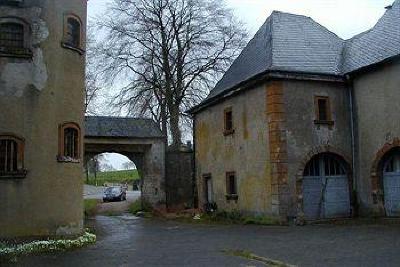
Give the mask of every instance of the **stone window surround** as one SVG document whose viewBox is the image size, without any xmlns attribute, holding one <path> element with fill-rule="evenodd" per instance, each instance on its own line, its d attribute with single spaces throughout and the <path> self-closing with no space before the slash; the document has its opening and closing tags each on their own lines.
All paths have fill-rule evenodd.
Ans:
<svg viewBox="0 0 400 267">
<path fill-rule="evenodd" d="M 24 50 L 19 53 L 12 52 L 8 51 L 1 51 L 0 49 L 0 57 L 9 57 L 28 58 L 32 58 L 31 43 L 31 28 L 28 22 L 27 23 L 24 19 L 17 17 L 0 17 L 0 24 L 7 23 L 14 23 L 22 25 L 24 30 Z"/>
<path fill-rule="evenodd" d="M 228 107 L 224 109 L 224 133 L 223 131 L 224 136 L 226 136 L 234 134 L 235 130 L 234 128 L 233 115 L 232 107 Z M 230 121 L 231 125 L 229 127 L 228 124 L 228 116 L 230 116 Z"/>
<path fill-rule="evenodd" d="M 83 48 L 83 44 L 84 40 L 83 41 L 84 32 L 82 20 L 81 21 L 80 17 L 73 13 L 69 12 L 64 14 L 63 31 L 63 38 L 61 44 L 63 48 L 70 49 L 77 52 L 82 56 L 85 52 Z M 66 39 L 68 27 L 68 21 L 69 19 L 73 19 L 78 22 L 80 27 L 80 31 L 79 46 L 75 47 L 70 44 L 66 42 Z"/>
<path fill-rule="evenodd" d="M 59 145 L 58 149 L 59 151 L 57 157 L 57 161 L 61 163 L 80 163 L 81 159 L 81 139 L 82 139 L 80 126 L 76 123 L 72 122 L 68 122 L 61 124 L 59 127 Z M 78 139 L 77 150 L 78 154 L 77 158 L 66 157 L 65 154 L 65 147 L 64 138 L 65 138 L 64 134 L 66 129 L 69 129 L 67 128 L 72 128 L 78 131 Z"/>
<path fill-rule="evenodd" d="M 17 172 L 7 173 L 0 173 L 0 179 L 18 179 L 25 178 L 27 173 L 27 172 L 24 168 L 24 159 L 25 143 L 25 139 L 12 133 L 3 133 L 1 134 L 0 135 L 0 140 L 11 140 L 16 142 L 17 146 Z"/>
<path fill-rule="evenodd" d="M 233 200 L 237 201 L 238 199 L 238 195 L 237 180 L 236 173 L 233 171 L 229 171 L 231 172 L 226 172 L 226 198 L 228 201 Z M 234 180 L 235 186 L 234 184 L 235 189 L 232 193 L 230 180 L 233 176 Z"/>
<path fill-rule="evenodd" d="M 324 96 L 316 95 L 318 96 L 314 96 L 315 108 L 315 118 L 314 123 L 317 125 L 325 125 L 332 126 L 334 125 L 334 121 L 332 119 L 332 112 L 330 100 L 329 96 Z M 319 114 L 320 108 L 319 104 L 319 100 L 326 100 L 326 104 L 327 104 L 326 108 L 327 118 L 326 120 L 321 120 Z"/>
</svg>

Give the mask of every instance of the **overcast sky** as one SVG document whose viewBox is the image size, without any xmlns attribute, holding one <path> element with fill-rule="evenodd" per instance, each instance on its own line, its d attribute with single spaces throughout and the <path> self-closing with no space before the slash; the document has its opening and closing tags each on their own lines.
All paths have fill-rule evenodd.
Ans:
<svg viewBox="0 0 400 267">
<path fill-rule="evenodd" d="M 235 13 L 247 26 L 247 28 L 252 35 L 256 32 L 273 10 L 277 10 L 292 13 L 309 16 L 341 37 L 347 39 L 372 27 L 385 11 L 384 7 L 392 4 L 395 0 L 225 0 L 227 6 L 233 9 Z M 96 16 L 106 9 L 106 3 L 111 0 L 89 0 L 89 17 Z"/>
<path fill-rule="evenodd" d="M 273 10 L 277 10 L 292 13 L 309 16 L 341 37 L 347 39 L 355 35 L 371 28 L 383 14 L 386 6 L 392 4 L 395 0 L 226 0 L 227 6 L 233 10 L 240 20 L 244 22 L 252 36 L 264 22 Z M 94 17 L 104 12 L 106 5 L 110 0 L 89 0 L 89 19 Z M 119 169 L 122 163 L 128 160 L 127 158 L 113 154 L 109 154 L 107 158 L 114 167 Z"/>
</svg>

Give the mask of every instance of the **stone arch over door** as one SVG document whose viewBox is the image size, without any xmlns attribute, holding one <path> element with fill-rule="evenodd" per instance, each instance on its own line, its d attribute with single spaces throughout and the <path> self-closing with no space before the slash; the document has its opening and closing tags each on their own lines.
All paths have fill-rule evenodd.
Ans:
<svg viewBox="0 0 400 267">
<path fill-rule="evenodd" d="M 371 176 L 371 187 L 373 203 L 377 209 L 378 215 L 382 216 L 386 215 L 385 203 L 384 184 L 383 178 L 384 166 L 386 158 L 393 151 L 400 148 L 400 138 L 395 138 L 389 142 L 385 143 L 383 147 L 376 153 L 374 158 L 372 162 L 370 174 Z"/>
<path fill-rule="evenodd" d="M 84 144 L 85 160 L 98 154 L 107 153 L 119 153 L 129 158 L 137 167 L 142 180 L 142 198 L 153 206 L 166 205 L 165 180 L 165 143 L 162 134 L 157 125 L 154 121 L 146 119 L 125 118 L 113 117 L 86 117 L 85 122 L 85 135 Z"/>
<path fill-rule="evenodd" d="M 303 159 L 299 165 L 296 175 L 296 184 L 297 206 L 297 221 L 300 225 L 305 222 L 306 218 L 304 211 L 304 194 L 303 190 L 304 186 L 304 174 L 307 164 L 315 157 L 319 155 L 328 154 L 333 155 L 341 160 L 345 169 L 348 180 L 348 188 L 350 204 L 351 210 L 354 205 L 352 197 L 353 185 L 353 174 L 351 166 L 351 158 L 347 156 L 344 152 L 329 145 L 322 146 L 316 147 L 309 152 Z"/>
</svg>

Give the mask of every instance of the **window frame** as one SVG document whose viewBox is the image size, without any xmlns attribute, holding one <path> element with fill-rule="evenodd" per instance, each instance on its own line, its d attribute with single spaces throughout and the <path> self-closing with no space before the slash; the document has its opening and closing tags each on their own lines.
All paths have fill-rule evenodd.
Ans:
<svg viewBox="0 0 400 267">
<path fill-rule="evenodd" d="M 0 25 L 3 24 L 17 24 L 23 27 L 23 47 L 16 47 L 14 48 L 10 47 L 0 46 L 0 57 L 5 57 L 26 58 L 31 59 L 33 55 L 31 48 L 31 28 L 29 24 L 24 20 L 20 18 L 16 17 L 0 17 Z"/>
<path fill-rule="evenodd" d="M 332 112 L 330 98 L 329 96 L 314 96 L 314 102 L 315 114 L 315 118 L 314 123 L 318 125 L 326 125 L 330 126 L 334 125 L 334 121 L 332 119 Z M 320 111 L 321 109 L 320 104 L 320 100 L 322 100 L 326 101 L 326 114 L 327 118 L 324 120 L 320 118 Z"/>
<path fill-rule="evenodd" d="M 224 109 L 224 132 L 223 132 L 225 136 L 232 135 L 235 131 L 234 126 L 233 111 L 232 107 L 228 107 Z M 229 129 L 228 124 L 228 114 L 230 114 L 230 120 L 231 126 Z"/>
<path fill-rule="evenodd" d="M 238 187 L 236 173 L 233 171 L 229 171 L 231 172 L 226 172 L 226 198 L 229 202 L 229 200 L 233 200 L 237 201 L 238 199 Z M 234 189 L 232 192 L 231 182 L 231 178 L 235 179 L 234 180 Z"/>
<path fill-rule="evenodd" d="M 65 13 L 64 16 L 63 34 L 63 38 L 61 44 L 63 48 L 69 49 L 78 52 L 82 56 L 85 52 L 83 48 L 84 38 L 84 32 L 83 25 L 82 21 L 80 17 L 73 13 Z M 79 23 L 79 45 L 75 46 L 68 42 L 67 40 L 68 24 L 68 19 L 72 19 Z"/>
<path fill-rule="evenodd" d="M 11 133 L 4 133 L 0 134 L 0 140 L 9 140 L 14 141 L 17 145 L 17 171 L 7 172 L 0 171 L 0 179 L 5 179 L 16 178 L 18 179 L 25 178 L 27 174 L 27 172 L 24 167 L 24 161 L 25 143 L 25 139 L 21 137 Z"/>
<path fill-rule="evenodd" d="M 64 123 L 59 126 L 59 144 L 57 160 L 58 162 L 71 163 L 80 163 L 81 159 L 81 153 L 82 155 L 81 149 L 82 139 L 80 126 L 76 123 L 72 122 L 66 122 L 68 123 Z M 77 130 L 77 139 L 78 137 L 77 144 L 77 156 L 76 158 L 67 156 L 65 154 L 65 130 L 69 128 L 73 128 L 71 129 Z"/>
<path fill-rule="evenodd" d="M 214 202 L 213 190 L 212 177 L 211 173 L 207 173 L 202 175 L 204 184 L 203 190 L 204 188 L 204 194 L 205 202 L 208 204 L 210 204 Z M 209 195 L 208 186 L 208 181 L 211 181 L 211 196 Z M 208 200 L 211 199 L 211 202 Z"/>
</svg>

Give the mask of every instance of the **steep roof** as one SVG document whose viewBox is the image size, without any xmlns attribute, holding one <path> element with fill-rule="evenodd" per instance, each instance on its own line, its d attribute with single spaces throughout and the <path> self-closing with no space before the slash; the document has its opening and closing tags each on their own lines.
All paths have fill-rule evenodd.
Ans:
<svg viewBox="0 0 400 267">
<path fill-rule="evenodd" d="M 386 59 L 400 54 L 400 0 L 396 0 L 392 6 L 388 8 L 384 15 L 371 30 L 360 34 L 347 41 L 344 50 L 343 57 L 344 55 L 343 73 L 348 73 L 366 66 L 378 63 Z"/>
<path fill-rule="evenodd" d="M 211 92 L 208 98 L 213 97 L 230 88 L 256 75 L 269 70 L 331 74 L 340 74 L 341 59 L 340 54 L 344 45 L 344 41 L 336 35 L 310 18 L 304 16 L 274 11 L 259 30 L 222 78 Z"/>
<path fill-rule="evenodd" d="M 221 95 L 261 74 L 275 71 L 324 75 L 340 76 L 364 67 L 378 63 L 386 59 L 400 54 L 400 0 L 396 0 L 392 6 L 377 23 L 373 29 L 345 41 L 327 29 L 308 17 L 275 11 L 270 16 L 241 53 L 207 97 L 199 106 L 203 106 L 212 99 L 216 99 Z"/>
<path fill-rule="evenodd" d="M 85 137 L 103 137 L 126 138 L 162 138 L 163 136 L 157 124 L 153 120 L 140 118 L 118 117 L 94 116 L 86 116 L 85 119 Z"/>
</svg>

